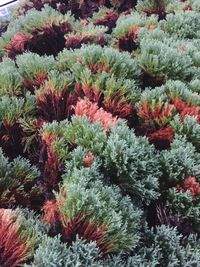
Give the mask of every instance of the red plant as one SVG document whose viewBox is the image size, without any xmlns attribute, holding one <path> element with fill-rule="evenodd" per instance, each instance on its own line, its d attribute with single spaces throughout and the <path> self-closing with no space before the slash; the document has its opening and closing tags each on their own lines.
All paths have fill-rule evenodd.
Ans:
<svg viewBox="0 0 200 267">
<path fill-rule="evenodd" d="M 86 83 L 78 83 L 80 82 L 76 83 L 75 88 L 74 98 L 85 97 L 89 99 L 91 101 L 98 102 L 101 96 L 101 92 L 94 87 L 93 88 L 90 84 Z"/>
<path fill-rule="evenodd" d="M 82 44 L 86 44 L 92 41 L 93 40 L 93 36 L 87 34 L 83 35 L 79 34 L 77 34 L 73 36 L 68 36 L 66 39 L 66 40 L 65 44 L 67 48 L 70 48 L 75 49 L 80 48 Z"/>
<path fill-rule="evenodd" d="M 195 177 L 190 177 L 186 179 L 185 178 L 183 185 L 184 186 L 177 185 L 176 187 L 179 191 L 183 192 L 187 191 L 191 191 L 190 192 L 192 195 L 194 197 L 198 195 L 200 195 L 200 184 L 196 179 Z"/>
<path fill-rule="evenodd" d="M 193 107 L 186 107 L 185 110 L 184 108 L 180 114 L 180 118 L 183 120 L 186 116 L 192 116 L 197 118 L 197 122 L 200 123 L 200 107 L 196 107 L 192 106 Z"/>
<path fill-rule="evenodd" d="M 182 112 L 181 111 L 189 106 L 188 103 L 185 102 L 178 98 L 173 98 L 175 99 L 172 99 L 173 104 L 178 111 L 178 112 Z"/>
<path fill-rule="evenodd" d="M 70 243 L 76 239 L 77 233 L 79 237 L 81 237 L 89 242 L 91 241 L 95 241 L 96 243 L 103 255 L 105 255 L 112 251 L 112 246 L 106 237 L 107 227 L 102 225 L 103 226 L 99 226 L 95 225 L 95 222 L 88 221 L 85 217 L 84 215 L 77 215 L 76 217 L 66 222 L 64 226 L 63 239 L 66 242 Z"/>
<path fill-rule="evenodd" d="M 46 222 L 53 226 L 57 225 L 56 224 L 59 220 L 59 214 L 57 202 L 54 198 L 54 200 L 50 200 L 46 201 L 46 202 L 43 207 L 42 210 L 44 213 L 44 215 L 42 219 L 43 222 Z"/>
<path fill-rule="evenodd" d="M 56 140 L 57 137 L 56 134 L 50 134 L 46 131 L 45 130 L 42 134 L 42 139 L 46 144 L 48 148 L 50 148 L 52 144 L 52 142 Z"/>
<path fill-rule="evenodd" d="M 140 30 L 142 27 L 134 25 L 130 27 L 129 26 L 128 33 L 125 35 L 120 37 L 119 40 L 119 50 L 122 51 L 126 51 L 131 52 L 137 48 L 137 43 L 136 45 L 135 41 L 138 37 L 138 34 Z"/>
<path fill-rule="evenodd" d="M 107 130 L 109 129 L 111 125 L 113 125 L 117 123 L 117 118 L 112 116 L 112 114 L 107 112 L 102 108 L 99 109 L 99 108 L 96 103 L 93 103 L 88 100 L 84 99 L 85 100 L 80 100 L 76 105 L 74 109 L 75 111 L 75 115 L 79 116 L 81 117 L 85 115 L 89 117 L 93 123 L 97 122 L 98 121 L 102 124 L 105 130 Z"/>
<path fill-rule="evenodd" d="M 106 41 L 103 34 L 99 33 L 95 36 L 85 33 L 87 34 L 76 34 L 72 36 L 67 36 L 65 44 L 67 48 L 78 49 L 76 48 L 81 48 L 82 44 L 87 44 L 94 41 L 96 43 L 100 45 L 105 45 L 106 43 Z"/>
<path fill-rule="evenodd" d="M 0 145 L 3 149 L 5 151 L 6 155 L 12 158 L 19 156 L 23 151 L 23 147 L 21 142 L 23 134 L 23 132 L 20 125 L 17 121 L 18 118 L 16 117 L 14 121 L 12 121 L 2 120 L 1 130 L 0 135 Z"/>
<path fill-rule="evenodd" d="M 50 133 L 44 131 L 42 134 L 43 147 L 42 151 L 45 150 L 46 152 L 46 157 L 42 156 L 44 157 L 43 162 L 42 173 L 44 185 L 47 188 L 51 190 L 55 188 L 56 188 L 59 179 L 60 173 L 60 167 L 61 163 L 56 152 L 53 150 L 52 145 L 53 141 L 56 140 L 56 135 L 54 134 L 48 134 Z"/>
<path fill-rule="evenodd" d="M 188 5 L 182 9 L 185 11 L 190 10 L 190 11 L 193 10 L 192 5 L 188 4 L 190 5 Z"/>
<path fill-rule="evenodd" d="M 96 64 L 95 65 L 91 62 L 88 63 L 88 67 L 92 72 L 92 73 L 96 74 L 96 73 L 105 71 L 106 72 L 110 74 L 112 74 L 111 70 L 109 68 L 108 64 L 104 62 L 99 62 Z"/>
<path fill-rule="evenodd" d="M 137 48 L 137 46 L 130 36 L 126 35 L 124 36 L 120 38 L 119 37 L 119 41 L 118 45 L 119 49 L 120 52 L 125 51 L 127 51 L 131 53 L 131 52 Z"/>
<path fill-rule="evenodd" d="M 5 48 L 8 54 L 11 58 L 15 56 L 17 54 L 15 53 L 20 53 L 25 51 L 25 46 L 27 43 L 29 39 L 26 35 L 20 32 L 17 32 L 12 38 L 10 42 L 7 44 L 6 48 Z"/>
<path fill-rule="evenodd" d="M 27 88 L 31 91 L 34 91 L 34 88 L 38 88 L 43 84 L 46 79 L 47 79 L 48 75 L 46 72 L 40 72 L 36 73 L 32 79 L 24 79 L 23 82 L 26 88 Z"/>
<path fill-rule="evenodd" d="M 150 104 L 146 101 L 144 101 L 141 106 L 140 106 L 138 111 L 138 115 L 146 121 L 148 122 L 151 121 L 155 121 L 159 124 L 162 124 L 164 118 L 168 118 L 172 116 L 173 114 L 174 106 L 168 103 L 159 103 L 154 106 L 150 106 Z"/>
<path fill-rule="evenodd" d="M 85 157 L 83 160 L 84 164 L 89 167 L 91 166 L 94 160 L 94 156 L 90 151 Z"/>
<path fill-rule="evenodd" d="M 25 262 L 30 253 L 29 248 L 29 240 L 26 238 L 21 236 L 20 233 L 20 226 L 14 213 L 14 212 L 8 209 L 0 209 L 0 266 L 11 267 L 18 267 Z"/>
<path fill-rule="evenodd" d="M 78 102 L 77 103 L 74 109 L 75 113 L 76 116 L 80 116 L 81 117 L 85 115 L 89 117 L 92 121 L 98 109 L 98 107 L 96 103 L 93 103 L 86 99 L 83 99 Z"/>
<path fill-rule="evenodd" d="M 46 121 L 51 122 L 54 120 L 60 121 L 65 119 L 69 117 L 72 105 L 73 104 L 75 100 L 75 96 L 74 95 L 70 95 L 69 89 L 67 87 L 63 87 L 60 91 L 56 90 L 52 84 L 48 81 L 47 80 L 43 86 L 42 86 L 41 90 L 36 91 L 36 98 L 39 115 L 39 117 L 40 117 Z"/>
<path fill-rule="evenodd" d="M 112 11 L 108 10 L 103 16 L 95 20 L 94 25 L 103 25 L 108 27 L 109 28 L 108 33 L 111 33 L 113 27 L 115 27 L 117 19 L 118 19 L 119 15 L 116 13 Z"/>
<path fill-rule="evenodd" d="M 80 24 L 81 26 L 85 26 L 89 24 L 89 21 L 86 19 L 82 19 L 81 21 L 80 19 Z"/>
<path fill-rule="evenodd" d="M 132 40 L 136 40 L 138 36 L 138 34 L 142 27 L 134 25 L 130 27 L 129 26 L 128 32 L 129 30 L 129 34 L 132 39 Z"/>
<path fill-rule="evenodd" d="M 88 241 L 95 241 L 97 245 L 103 254 L 104 255 L 108 253 L 112 250 L 112 246 L 106 237 L 107 227 L 102 225 L 103 226 L 97 226 L 94 222 L 87 220 L 85 216 L 80 214 L 71 219 L 67 220 L 58 208 L 63 206 L 62 201 L 58 202 L 55 200 L 51 200 L 46 202 L 46 203 L 43 207 L 44 215 L 42 221 L 44 222 L 48 222 L 54 229 L 56 225 L 60 225 L 56 228 L 57 234 L 60 230 L 62 235 L 62 240 L 70 244 L 75 240 L 77 235 L 82 238 Z M 63 195 L 63 199 L 67 197 L 66 195 Z"/>
<path fill-rule="evenodd" d="M 106 110 L 107 111 L 115 116 L 122 118 L 126 118 L 132 114 L 134 110 L 134 108 L 133 104 L 129 103 L 127 99 L 122 97 L 122 94 L 118 93 L 120 94 L 115 95 L 115 97 L 111 98 L 105 98 L 103 102 L 104 107 Z"/>
<path fill-rule="evenodd" d="M 167 127 L 163 127 L 160 129 L 150 134 L 149 134 L 148 138 L 150 142 L 154 143 L 157 149 L 165 149 L 169 147 L 171 142 L 173 141 L 174 137 L 174 135 L 173 130 L 171 126 Z"/>
<path fill-rule="evenodd" d="M 186 50 L 187 49 L 183 46 L 179 46 L 178 49 L 181 53 L 185 52 Z"/>
</svg>

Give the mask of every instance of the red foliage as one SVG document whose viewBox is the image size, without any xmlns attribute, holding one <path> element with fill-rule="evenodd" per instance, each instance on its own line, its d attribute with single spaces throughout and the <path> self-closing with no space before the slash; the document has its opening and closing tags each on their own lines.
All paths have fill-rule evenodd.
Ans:
<svg viewBox="0 0 200 267">
<path fill-rule="evenodd" d="M 179 191 L 183 192 L 187 191 L 191 191 L 190 192 L 192 195 L 194 197 L 198 195 L 200 195 L 200 184 L 196 179 L 195 177 L 190 177 L 186 179 L 185 178 L 183 185 L 184 186 L 177 185 L 176 187 Z"/>
<path fill-rule="evenodd" d="M 97 104 L 101 96 L 101 92 L 94 87 L 93 88 L 90 84 L 86 83 L 85 84 L 77 83 L 75 86 L 75 92 L 74 97 L 76 98 L 81 97 L 85 97 L 89 99 L 91 101 L 97 102 Z"/>
<path fill-rule="evenodd" d="M 147 9 L 145 10 L 144 8 L 143 12 L 148 16 L 152 15 L 153 14 L 159 15 L 159 19 L 164 19 L 166 14 L 166 10 L 165 6 L 160 5 L 160 6 L 158 5 L 156 6 L 150 11 Z"/>
<path fill-rule="evenodd" d="M 185 11 L 189 10 L 193 10 L 192 5 L 188 4 L 190 5 L 188 5 L 184 8 L 182 9 Z"/>
<path fill-rule="evenodd" d="M 29 240 L 20 236 L 20 226 L 16 220 L 16 218 L 15 214 L 11 210 L 5 209 L 0 209 L 0 266 L 13 267 L 17 267 L 24 263 L 29 253 Z"/>
<path fill-rule="evenodd" d="M 81 21 L 80 19 L 80 24 L 81 26 L 85 26 L 89 24 L 89 21 L 86 19 L 82 19 Z"/>
<path fill-rule="evenodd" d="M 44 215 L 42 219 L 43 222 L 46 222 L 53 226 L 57 224 L 55 223 L 58 223 L 59 219 L 59 214 L 57 202 L 54 198 L 54 200 L 50 200 L 46 201 L 46 202 L 43 207 L 42 210 L 44 213 Z"/>
<path fill-rule="evenodd" d="M 121 94 L 120 93 L 113 98 L 105 98 L 103 102 L 104 108 L 109 112 L 115 116 L 122 118 L 126 118 L 132 114 L 134 110 L 134 108 L 133 104 L 129 103 L 127 99 L 123 98 Z"/>
<path fill-rule="evenodd" d="M 138 34 L 142 27 L 134 25 L 130 27 L 129 26 L 128 32 L 129 30 L 129 35 L 131 36 L 132 40 L 136 40 L 138 36 Z"/>
<path fill-rule="evenodd" d="M 20 125 L 17 121 L 18 118 L 17 115 L 14 121 L 7 121 L 5 120 L 1 121 L 2 125 L 1 124 L 0 141 L 0 145 L 3 149 L 5 152 L 5 154 L 11 158 L 14 158 L 18 156 L 23 153 L 23 147 L 21 141 L 22 141 L 23 133 L 22 129 L 21 129 Z"/>
<path fill-rule="evenodd" d="M 186 50 L 187 49 L 183 46 L 179 46 L 178 49 L 181 53 L 185 52 Z"/>
<path fill-rule="evenodd" d="M 77 235 L 82 238 L 88 241 L 95 241 L 97 245 L 101 251 L 104 255 L 108 253 L 112 250 L 112 246 L 106 237 L 107 227 L 102 225 L 98 227 L 94 222 L 88 221 L 84 215 L 78 215 L 71 219 L 67 220 L 64 216 L 58 209 L 64 205 L 61 199 L 59 203 L 55 200 L 47 201 L 43 207 L 44 215 L 42 221 L 50 223 L 51 227 L 60 226 L 55 228 L 57 232 L 61 231 L 62 236 L 62 240 L 71 244 L 75 240 Z M 63 195 L 63 201 L 68 196 Z"/>
<path fill-rule="evenodd" d="M 83 160 L 84 164 L 89 167 L 92 165 L 94 158 L 94 156 L 90 151 L 85 157 Z"/>
<path fill-rule="evenodd" d="M 117 118 L 112 116 L 112 114 L 107 112 L 102 108 L 99 109 L 99 108 L 96 103 L 93 103 L 88 100 L 84 99 L 85 100 L 80 100 L 76 105 L 74 109 L 75 111 L 75 115 L 79 116 L 81 117 L 85 115 L 89 117 L 93 123 L 97 122 L 98 121 L 102 124 L 105 130 L 107 130 L 109 129 L 111 125 L 113 125 L 117 123 Z"/>
<path fill-rule="evenodd" d="M 57 153 L 53 150 L 52 146 L 52 142 L 56 139 L 56 135 L 54 134 L 50 134 L 47 132 L 43 132 L 42 136 L 42 140 L 44 143 L 46 150 L 46 158 L 44 159 L 43 166 L 42 177 L 43 175 L 43 180 L 45 187 L 52 190 L 52 189 L 56 188 L 60 174 L 60 161 L 59 161 Z"/>
<path fill-rule="evenodd" d="M 94 23 L 94 25 L 103 25 L 108 27 L 109 28 L 109 32 L 111 31 L 113 27 L 115 27 L 116 22 L 119 16 L 118 14 L 114 12 L 109 10 L 109 11 L 106 12 L 105 15 L 97 19 Z"/>
<path fill-rule="evenodd" d="M 80 215 L 79 215 L 74 218 L 70 220 L 65 223 L 63 237 L 64 241 L 71 243 L 73 241 L 74 241 L 77 235 L 90 242 L 91 241 L 95 241 L 97 245 L 103 254 L 104 256 L 112 250 L 112 246 L 108 240 L 107 241 L 106 235 L 107 227 L 102 225 L 98 227 L 95 223 L 87 220 L 84 216 Z"/>
<path fill-rule="evenodd" d="M 47 79 L 48 75 L 46 72 L 39 72 L 35 74 L 33 79 L 29 80 L 30 79 L 24 79 L 23 84 L 24 82 L 25 88 L 26 86 L 29 90 L 33 91 L 35 89 L 33 88 L 38 88 L 43 84 L 46 79 Z"/>
<path fill-rule="evenodd" d="M 57 91 L 55 90 L 50 82 L 45 82 L 43 89 L 42 87 L 43 92 L 41 93 L 36 92 L 36 97 L 39 114 L 40 117 L 46 121 L 51 122 L 54 120 L 60 121 L 65 119 L 69 117 L 71 113 L 70 112 L 76 96 L 70 95 L 69 89 L 65 87 L 61 89 L 63 90 Z"/>
<path fill-rule="evenodd" d="M 133 39 L 128 34 L 120 38 L 119 39 L 119 43 L 118 45 L 120 53 L 122 51 L 127 51 L 131 53 L 132 51 L 137 49 L 137 45 Z"/>
<path fill-rule="evenodd" d="M 108 64 L 104 62 L 98 62 L 98 63 L 94 65 L 93 63 L 88 63 L 88 67 L 92 72 L 92 73 L 96 74 L 96 73 L 105 71 L 106 72 L 110 74 L 112 74 L 111 70 L 109 68 Z"/>
<path fill-rule="evenodd" d="M 88 100 L 84 99 L 85 100 L 81 100 L 78 102 L 77 103 L 74 109 L 75 111 L 75 115 L 78 116 L 83 116 L 85 115 L 92 119 L 93 119 L 93 118 L 98 110 L 98 107 L 96 103 L 93 103 Z"/>
<path fill-rule="evenodd" d="M 70 48 L 75 49 L 80 48 L 82 44 L 87 44 L 93 40 L 93 37 L 91 35 L 87 34 L 83 35 L 79 34 L 77 34 L 73 36 L 68 36 L 66 39 L 66 40 L 65 44 L 67 48 Z"/>
<path fill-rule="evenodd" d="M 135 41 L 138 37 L 138 34 L 142 27 L 136 25 L 132 25 L 134 26 L 129 27 L 128 32 L 126 35 L 120 37 L 119 40 L 119 50 L 122 51 L 126 51 L 131 52 L 137 48 L 137 43 L 136 45 Z"/>
<path fill-rule="evenodd" d="M 173 130 L 171 126 L 167 127 L 163 127 L 160 129 L 150 134 L 149 135 L 148 137 L 150 142 L 154 143 L 157 149 L 165 149 L 169 147 L 171 142 L 173 141 L 174 137 L 174 135 Z"/>
<path fill-rule="evenodd" d="M 175 98 L 172 100 L 173 104 L 178 111 L 178 112 L 182 112 L 181 111 L 189 106 L 188 103 L 185 102 L 178 98 Z"/>
<path fill-rule="evenodd" d="M 6 49 L 7 52 L 10 57 L 14 57 L 15 55 L 15 53 L 20 53 L 25 51 L 25 46 L 29 39 L 26 35 L 20 32 L 17 32 L 12 38 L 10 42 L 8 44 L 5 49 Z"/>
<path fill-rule="evenodd" d="M 52 144 L 52 142 L 56 140 L 57 137 L 56 134 L 50 134 L 46 131 L 45 130 L 42 134 L 42 139 L 46 144 L 48 148 L 50 148 Z"/>
<path fill-rule="evenodd" d="M 183 121 L 185 117 L 188 116 L 192 116 L 197 118 L 197 122 L 200 123 L 200 107 L 196 107 L 192 106 L 193 107 L 187 107 L 181 111 L 183 112 L 180 113 L 180 117 Z"/>
<path fill-rule="evenodd" d="M 101 45 L 105 45 L 106 43 L 106 41 L 103 34 L 99 33 L 95 36 L 87 34 L 77 34 L 73 36 L 67 36 L 65 44 L 67 48 L 69 48 L 76 49 L 81 48 L 82 44 L 87 44 L 94 41 L 97 44 Z"/>
<path fill-rule="evenodd" d="M 163 122 L 163 118 L 167 118 L 172 116 L 173 114 L 174 106 L 167 103 L 161 103 L 163 104 L 158 103 L 158 104 L 152 107 L 147 101 L 144 101 L 141 106 L 140 106 L 138 111 L 138 115 L 146 121 L 152 121 L 154 120 L 158 122 L 159 124 Z"/>
<path fill-rule="evenodd" d="M 39 128 L 43 127 L 43 125 L 47 122 L 41 118 L 38 118 L 37 122 L 36 129 L 41 129 Z"/>
</svg>

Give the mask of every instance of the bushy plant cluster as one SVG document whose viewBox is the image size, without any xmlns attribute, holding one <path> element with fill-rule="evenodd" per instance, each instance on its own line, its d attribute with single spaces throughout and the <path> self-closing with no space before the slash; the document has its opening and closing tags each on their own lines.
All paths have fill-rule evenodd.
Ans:
<svg viewBox="0 0 200 267">
<path fill-rule="evenodd" d="M 172 267 L 200 266 L 200 83 L 200 5 L 198 0 L 108 0 L 83 0 L 79 1 L 51 0 L 20 0 L 8 19 L 0 21 L 0 266 L 13 267 L 78 267 Z"/>
</svg>

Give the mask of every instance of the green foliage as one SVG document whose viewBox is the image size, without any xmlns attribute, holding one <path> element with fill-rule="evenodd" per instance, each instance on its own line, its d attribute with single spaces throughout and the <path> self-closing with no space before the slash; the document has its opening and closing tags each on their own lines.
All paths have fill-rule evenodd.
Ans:
<svg viewBox="0 0 200 267">
<path fill-rule="evenodd" d="M 149 14 L 155 13 L 156 14 L 160 14 L 165 12 L 167 5 L 170 1 L 168 0 L 139 0 L 136 6 L 136 10 L 139 12 Z"/>
<path fill-rule="evenodd" d="M 195 176 L 195 173 L 197 173 L 199 169 L 200 160 L 200 156 L 199 153 L 197 153 L 195 148 L 191 143 L 187 142 L 185 137 L 179 136 L 174 141 L 171 145 L 171 149 L 168 151 L 163 151 L 160 156 L 160 159 L 163 176 L 163 180 L 162 178 L 163 183 L 174 183 L 174 181 L 176 186 L 176 184 L 191 176 Z"/>
<path fill-rule="evenodd" d="M 136 137 L 134 133 L 122 121 L 118 122 L 118 126 L 111 127 L 110 131 L 106 134 L 102 126 L 98 122 L 94 124 L 91 123 L 88 118 L 72 117 L 72 123 L 61 122 L 60 125 L 54 122 L 43 126 L 42 135 L 46 132 L 50 135 L 56 135 L 56 138 L 52 145 L 54 150 L 58 153 L 58 157 L 63 160 L 74 161 L 80 162 L 80 166 L 83 166 L 83 159 L 90 151 L 99 162 L 100 159 L 102 174 L 105 178 L 105 180 L 118 185 L 126 192 L 133 194 L 143 201 L 147 202 L 158 197 L 158 178 L 160 174 L 158 157 L 155 153 L 153 146 L 149 144 L 147 138 Z M 69 153 L 73 148 L 77 148 L 77 153 Z"/>
<path fill-rule="evenodd" d="M 39 31 L 40 29 L 41 31 L 44 26 L 49 26 L 53 24 L 56 25 L 64 21 L 68 21 L 69 23 L 73 23 L 73 19 L 69 14 L 63 15 L 46 4 L 43 9 L 40 11 L 35 10 L 37 9 L 33 9 L 27 12 L 28 13 L 24 16 L 20 16 L 12 22 L 9 24 L 7 32 L 3 35 L 3 39 L 8 41 L 16 32 L 22 32 L 28 35 L 28 34 L 32 34 L 36 27 Z M 13 24 L 15 24 L 14 28 Z"/>
<path fill-rule="evenodd" d="M 155 229 L 145 229 L 144 234 L 138 247 L 138 252 L 131 256 L 121 256 L 113 257 L 106 262 L 104 266 L 109 267 L 113 266 L 118 267 L 130 267 L 134 266 L 139 267 L 153 267 L 164 266 L 168 267 L 173 266 L 173 267 L 198 266 L 200 258 L 199 250 L 200 246 L 197 236 L 191 235 L 187 237 L 184 237 L 178 233 L 177 229 L 165 225 L 161 225 L 156 227 Z"/>
<path fill-rule="evenodd" d="M 38 75 L 44 75 L 44 77 L 47 76 L 47 73 L 54 68 L 54 64 L 55 64 L 54 58 L 50 56 L 48 57 L 46 56 L 42 57 L 37 54 L 31 53 L 32 52 L 28 52 L 21 55 L 18 55 L 16 59 L 16 63 L 18 67 L 18 71 L 19 71 L 24 82 L 24 85 L 29 85 L 31 82 L 34 83 L 34 79 L 37 79 Z"/>
<path fill-rule="evenodd" d="M 178 48 L 175 48 L 168 44 L 162 41 L 157 40 L 157 42 L 149 38 L 150 39 L 142 39 L 140 43 L 141 52 L 139 58 L 139 64 L 142 68 L 145 73 L 152 77 L 156 78 L 163 83 L 168 79 L 177 80 L 175 79 L 183 80 L 187 79 L 191 75 L 191 71 L 192 62 L 191 58 L 187 55 L 185 55 L 178 50 Z"/>
<path fill-rule="evenodd" d="M 13 215 L 16 231 L 19 235 L 19 241 L 24 241 L 29 255 L 20 261 L 26 263 L 25 267 L 76 267 L 184 267 L 199 266 L 200 258 L 199 236 L 189 235 L 200 232 L 200 49 L 200 7 L 199 0 L 97 0 L 38 0 L 28 1 L 20 0 L 17 8 L 7 20 L 0 22 L 0 202 L 1 212 L 5 211 L 5 215 Z M 0 265 L 7 265 L 1 259 L 5 249 L 1 244 L 4 234 L 0 230 Z M 14 253 L 15 238 L 10 235 L 9 248 Z"/>
<path fill-rule="evenodd" d="M 175 116 L 173 121 L 171 123 L 172 128 L 173 126 L 174 131 L 177 135 L 184 136 L 186 137 L 187 141 L 192 143 L 199 152 L 200 144 L 200 125 L 197 123 L 196 118 L 189 116 L 187 116 L 182 122 L 179 117 L 180 116 Z"/>
<path fill-rule="evenodd" d="M 200 85 L 200 80 L 196 78 L 197 79 L 192 80 L 189 85 L 189 87 L 191 91 L 199 93 L 200 92 L 200 88 L 199 83 Z"/>
<path fill-rule="evenodd" d="M 145 257 L 151 261 L 151 256 L 158 261 L 158 266 L 181 266 L 179 267 L 188 266 L 198 266 L 199 258 L 200 257 L 199 250 L 199 243 L 193 243 L 196 237 L 191 235 L 190 237 L 184 237 L 180 234 L 178 232 L 176 228 L 172 228 L 168 226 L 163 225 L 156 227 L 155 231 L 152 229 L 151 231 L 147 231 L 144 237 L 143 243 L 148 244 L 145 248 L 141 248 L 140 253 L 142 252 Z"/>
<path fill-rule="evenodd" d="M 131 58 L 131 56 L 127 53 L 120 53 L 114 49 L 109 47 L 105 47 L 103 48 L 99 46 L 95 45 L 91 45 L 87 46 L 84 46 L 80 49 L 73 52 L 67 50 L 63 50 L 58 56 L 58 66 L 61 71 L 72 70 L 76 72 L 74 73 L 80 74 L 84 68 L 90 68 L 93 72 L 98 74 L 103 71 L 109 74 L 111 73 L 114 77 L 119 78 L 119 76 L 121 80 L 127 79 L 134 80 L 138 80 L 140 72 L 138 68 L 137 62 Z"/>
<path fill-rule="evenodd" d="M 59 210 L 62 215 L 61 216 L 62 223 L 67 227 L 66 223 L 80 215 L 83 216 L 84 220 L 88 221 L 98 229 L 105 228 L 104 238 L 102 241 L 105 247 L 112 252 L 128 251 L 135 247 L 139 238 L 138 231 L 140 227 L 142 211 L 136 207 L 128 196 L 123 196 L 117 186 L 104 186 L 100 180 L 96 180 L 89 168 L 81 168 L 80 170 L 74 169 L 70 176 L 63 176 L 63 183 L 60 192 L 56 194 L 56 199 L 59 204 L 60 202 Z M 132 235 L 127 234 L 132 231 Z"/>
<path fill-rule="evenodd" d="M 200 18 L 198 13 L 194 11 L 184 11 L 186 12 L 179 11 L 181 12 L 177 12 L 174 14 L 168 14 L 165 21 L 160 22 L 160 26 L 163 30 L 171 35 L 175 38 L 187 38 L 189 39 L 194 38 L 192 39 L 197 38 L 197 40 L 200 36 L 200 32 L 198 27 Z"/>
<path fill-rule="evenodd" d="M 117 19 L 116 27 L 113 32 L 114 36 L 118 39 L 131 35 L 131 29 L 135 27 L 143 27 L 147 28 L 151 25 L 153 25 L 155 27 L 157 24 L 157 19 L 153 17 L 147 17 L 137 12 L 132 12 L 131 14 L 125 15 L 120 16 L 118 20 Z"/>
<path fill-rule="evenodd" d="M 158 178 L 160 174 L 158 156 L 156 155 L 153 146 L 151 146 L 146 138 L 136 137 L 134 133 L 128 129 L 128 127 L 124 124 L 119 125 L 121 126 L 116 127 L 112 127 L 107 142 L 104 153 L 103 153 L 105 160 L 104 166 L 105 172 L 112 182 L 116 183 L 126 191 L 134 194 L 138 197 L 147 202 L 158 197 Z"/>
<path fill-rule="evenodd" d="M 61 243 L 59 236 L 52 238 L 45 236 L 42 242 L 38 248 L 35 253 L 34 258 L 33 264 L 29 265 L 25 265 L 26 267 L 30 266 L 35 267 L 43 267 L 47 266 L 58 267 L 67 267 L 84 266 L 99 267 L 104 266 L 97 262 L 100 255 L 99 251 L 96 246 L 95 242 L 87 243 L 83 240 L 78 238 L 78 236 L 71 246 L 67 247 L 65 244 Z"/>
<path fill-rule="evenodd" d="M 25 102 L 23 98 L 22 98 L 3 96 L 0 100 L 0 120 L 3 121 L 10 123 L 11 123 L 20 117 L 23 113 L 23 109 Z"/>
<path fill-rule="evenodd" d="M 32 166 L 28 160 L 23 158 L 19 157 L 10 162 L 8 160 L 3 153 L 1 149 L 0 152 L 1 156 L 0 171 L 1 175 L 0 180 L 0 187 L 1 207 L 7 207 L 11 205 L 20 205 L 29 207 L 32 203 L 30 202 L 35 201 L 35 205 L 42 200 L 42 192 L 41 187 L 37 185 L 37 181 L 40 174 L 38 170 L 35 166 Z"/>
<path fill-rule="evenodd" d="M 200 230 L 200 212 L 199 207 L 200 203 L 200 199 L 199 195 L 198 195 L 194 197 L 191 193 L 190 191 L 181 192 L 175 188 L 171 188 L 170 190 L 169 188 L 168 198 L 167 196 L 168 205 L 170 208 L 171 214 L 174 214 L 184 219 L 190 220 L 193 224 L 194 229 L 199 232 Z"/>
<path fill-rule="evenodd" d="M 19 73 L 14 63 L 14 62 L 7 58 L 4 58 L 0 65 L 1 72 L 0 73 L 0 95 L 8 95 L 13 96 L 20 95 L 22 92 L 22 87 L 21 78 Z"/>
<path fill-rule="evenodd" d="M 35 112 L 35 97 L 27 93 L 26 96 L 26 98 L 19 97 L 19 98 L 12 96 L 13 97 L 6 96 L 2 96 L 0 99 L 0 121 L 6 123 L 11 124 L 15 122 L 21 117 L 27 117 L 31 115 Z"/>
<path fill-rule="evenodd" d="M 106 134 L 103 129 L 102 125 L 99 123 L 91 124 L 89 118 L 72 117 L 72 123 L 68 123 L 67 121 L 63 121 L 59 126 L 55 123 L 44 125 L 43 130 L 48 131 L 51 135 L 51 133 L 55 133 L 58 138 L 53 144 L 54 148 L 63 159 L 65 159 L 67 155 L 68 148 L 74 148 L 78 146 L 86 149 L 94 153 L 94 154 L 101 155 L 104 146 L 106 141 Z M 57 132 L 57 126 L 59 130 Z"/>
</svg>

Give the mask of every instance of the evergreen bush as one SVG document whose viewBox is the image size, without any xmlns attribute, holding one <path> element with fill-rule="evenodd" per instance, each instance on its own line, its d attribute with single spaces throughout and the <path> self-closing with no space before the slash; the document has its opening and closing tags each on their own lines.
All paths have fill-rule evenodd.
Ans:
<svg viewBox="0 0 200 267">
<path fill-rule="evenodd" d="M 104 267 L 200 267 L 200 80 L 200 7 L 199 0 L 58 0 L 19 0 L 16 6 L 5 19 L 0 18 L 0 266 L 11 267 Z"/>
</svg>

